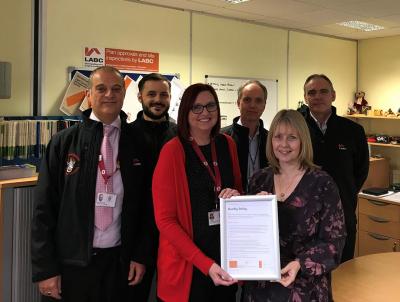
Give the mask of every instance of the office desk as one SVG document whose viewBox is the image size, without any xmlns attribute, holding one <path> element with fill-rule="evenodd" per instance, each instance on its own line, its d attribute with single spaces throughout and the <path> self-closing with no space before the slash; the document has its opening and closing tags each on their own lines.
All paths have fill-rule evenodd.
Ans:
<svg viewBox="0 0 400 302">
<path fill-rule="evenodd" d="M 333 273 L 332 279 L 333 297 L 335 302 L 396 302 L 400 301 L 400 252 L 396 253 L 384 253 L 367 255 L 353 259 L 344 263 L 337 269 Z"/>
</svg>

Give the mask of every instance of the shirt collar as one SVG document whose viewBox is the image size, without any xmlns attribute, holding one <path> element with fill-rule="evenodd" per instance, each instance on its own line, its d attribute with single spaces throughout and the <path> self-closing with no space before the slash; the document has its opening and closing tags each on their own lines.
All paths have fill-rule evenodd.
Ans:
<svg viewBox="0 0 400 302">
<path fill-rule="evenodd" d="M 119 114 L 116 119 L 109 125 L 111 125 L 119 129 L 121 128 L 121 120 Z M 97 117 L 93 111 L 92 111 L 89 118 L 92 120 L 99 122 L 101 122 L 98 117 Z M 104 126 L 104 123 L 103 124 Z"/>
<path fill-rule="evenodd" d="M 258 136 L 259 135 L 259 131 L 260 127 L 258 124 L 257 130 L 253 138 L 253 139 Z M 237 122 L 237 124 L 244 127 L 241 121 L 240 116 Z M 249 139 L 252 139 L 250 136 L 249 135 Z"/>
<path fill-rule="evenodd" d="M 324 122 L 320 123 L 314 115 L 313 115 L 311 111 L 310 110 L 310 115 L 314 120 L 316 122 L 320 129 L 326 129 L 327 127 L 327 123 L 332 113 L 332 112 L 330 113 Z"/>
</svg>

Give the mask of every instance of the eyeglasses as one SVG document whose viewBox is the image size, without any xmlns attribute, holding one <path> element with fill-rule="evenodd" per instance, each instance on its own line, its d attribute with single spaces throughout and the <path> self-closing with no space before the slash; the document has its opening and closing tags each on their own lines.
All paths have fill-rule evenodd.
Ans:
<svg viewBox="0 0 400 302">
<path fill-rule="evenodd" d="M 194 114 L 201 114 L 203 111 L 205 107 L 208 112 L 215 112 L 217 109 L 217 104 L 215 102 L 211 102 L 205 105 L 196 104 L 194 105 L 193 106 L 191 110 Z"/>
</svg>

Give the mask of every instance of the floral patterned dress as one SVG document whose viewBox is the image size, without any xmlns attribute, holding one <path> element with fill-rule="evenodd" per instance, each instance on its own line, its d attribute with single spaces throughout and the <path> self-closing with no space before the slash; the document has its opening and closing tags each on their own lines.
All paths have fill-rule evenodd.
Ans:
<svg viewBox="0 0 400 302">
<path fill-rule="evenodd" d="M 308 169 L 294 190 L 285 201 L 278 203 L 281 267 L 286 266 L 290 261 L 299 260 L 301 267 L 294 282 L 286 288 L 279 283 L 266 281 L 245 282 L 242 302 L 268 302 L 291 301 L 298 302 L 321 301 L 332 301 L 330 272 L 339 265 L 346 235 L 343 211 L 337 187 L 332 178 L 324 171 L 318 169 L 312 171 Z M 249 184 L 249 194 L 255 194 L 261 191 L 274 192 L 274 175 L 271 168 L 265 168 L 254 174 Z"/>
</svg>

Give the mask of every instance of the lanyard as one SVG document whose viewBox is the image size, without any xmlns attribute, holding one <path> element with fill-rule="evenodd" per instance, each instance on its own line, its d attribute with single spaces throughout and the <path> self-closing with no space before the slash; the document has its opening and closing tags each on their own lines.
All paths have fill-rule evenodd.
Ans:
<svg viewBox="0 0 400 302">
<path fill-rule="evenodd" d="M 99 161 L 98 165 L 102 176 L 104 180 L 105 185 L 107 186 L 107 184 L 110 178 L 117 172 L 119 168 L 119 164 L 117 160 L 117 166 L 116 170 L 112 173 L 111 174 L 107 174 L 104 161 L 102 155 L 99 155 Z"/>
<path fill-rule="evenodd" d="M 219 168 L 217 160 L 216 148 L 214 139 L 211 140 L 211 152 L 213 168 L 214 171 L 212 171 L 204 155 L 198 145 L 194 139 L 195 138 L 191 138 L 191 143 L 194 150 L 196 154 L 206 168 L 208 172 L 214 183 L 214 190 L 216 197 L 216 201 L 221 189 L 221 177 Z"/>
<path fill-rule="evenodd" d="M 261 143 L 260 135 L 259 137 L 258 135 L 258 140 L 256 152 L 254 158 L 252 157 L 250 148 L 250 144 L 249 142 L 249 147 L 248 154 L 252 165 L 253 171 L 250 172 L 253 173 L 254 173 L 255 168 L 256 164 L 257 156 L 258 155 Z M 250 140 L 252 141 L 255 137 L 255 136 Z"/>
</svg>

